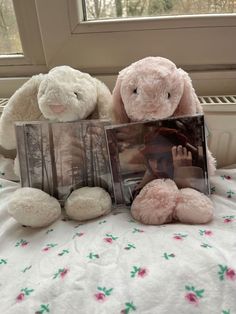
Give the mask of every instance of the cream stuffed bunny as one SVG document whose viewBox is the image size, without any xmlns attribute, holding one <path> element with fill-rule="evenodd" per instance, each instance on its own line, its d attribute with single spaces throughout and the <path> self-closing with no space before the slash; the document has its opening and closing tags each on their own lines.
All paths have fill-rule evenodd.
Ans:
<svg viewBox="0 0 236 314">
<path fill-rule="evenodd" d="M 159 119 L 173 116 L 190 115 L 203 112 L 202 108 L 194 91 L 190 78 L 186 72 L 177 68 L 175 64 L 169 60 L 161 57 L 147 57 L 136 62 L 125 68 L 119 73 L 113 93 L 113 104 L 116 123 L 123 123 Z M 157 225 L 174 221 L 179 221 L 187 223 L 207 223 L 213 218 L 213 202 L 205 195 L 192 188 L 178 188 L 175 182 L 170 179 L 154 179 L 144 186 L 134 200 L 131 206 L 131 212 L 134 218 L 146 224 L 157 224 Z M 213 175 L 215 168 L 215 160 L 207 149 L 209 173 Z M 180 152 L 183 154 L 182 147 Z"/>
<path fill-rule="evenodd" d="M 74 69 L 68 66 L 59 66 L 54 68 L 47 74 L 43 74 L 35 75 L 13 94 L 3 111 L 0 121 L 0 145 L 6 149 L 16 149 L 16 139 L 14 127 L 14 122 L 21 121 L 50 120 L 64 122 L 92 118 L 107 119 L 112 120 L 111 109 L 112 98 L 109 89 L 100 81 L 87 74 Z M 9 199 L 8 206 L 9 213 L 21 224 L 34 227 L 40 227 L 48 225 L 58 218 L 61 213 L 61 207 L 58 201 L 46 193 L 38 189 L 24 187 L 15 191 Z M 85 220 L 97 217 L 105 214 L 111 210 L 111 199 L 109 194 L 101 188 L 97 187 L 85 187 L 80 189 L 73 191 L 65 203 L 65 208 L 69 217 L 78 220 Z"/>
</svg>

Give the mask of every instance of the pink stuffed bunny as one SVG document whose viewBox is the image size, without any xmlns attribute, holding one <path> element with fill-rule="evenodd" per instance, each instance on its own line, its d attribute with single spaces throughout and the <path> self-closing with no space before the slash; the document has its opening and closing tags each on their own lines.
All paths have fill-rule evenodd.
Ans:
<svg viewBox="0 0 236 314">
<path fill-rule="evenodd" d="M 116 123 L 123 123 L 159 119 L 173 116 L 190 115 L 203 112 L 202 108 L 193 88 L 191 80 L 187 73 L 181 69 L 178 69 L 174 63 L 167 59 L 160 57 L 147 57 L 136 62 L 125 68 L 119 73 L 113 93 L 113 107 Z M 142 223 L 158 225 L 175 221 L 179 221 L 185 223 L 206 223 L 212 220 L 213 214 L 213 204 L 210 198 L 196 190 L 192 188 L 178 188 L 175 182 L 170 179 L 154 179 L 144 186 L 134 200 L 131 206 L 131 212 L 134 218 Z M 208 165 L 209 173 L 213 174 L 215 170 L 215 160 L 207 148 Z"/>
</svg>

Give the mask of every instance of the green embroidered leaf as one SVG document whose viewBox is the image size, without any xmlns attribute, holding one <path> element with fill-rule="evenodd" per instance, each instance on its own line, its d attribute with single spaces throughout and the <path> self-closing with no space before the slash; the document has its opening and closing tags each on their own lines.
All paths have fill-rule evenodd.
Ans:
<svg viewBox="0 0 236 314">
<path fill-rule="evenodd" d="M 55 230 L 53 229 L 48 229 L 46 232 L 47 235 L 49 233 Z"/>
<path fill-rule="evenodd" d="M 113 288 L 108 289 L 110 290 L 106 290 L 104 291 L 106 296 L 109 296 L 111 293 L 113 289 Z"/>
<path fill-rule="evenodd" d="M 195 291 L 197 296 L 197 297 L 202 298 L 203 297 L 202 294 L 204 293 L 204 289 L 200 290 Z"/>
<path fill-rule="evenodd" d="M 191 291 L 191 287 L 187 286 L 185 286 L 185 288 L 187 291 Z"/>
<path fill-rule="evenodd" d="M 227 266 L 219 265 L 217 266 L 219 266 L 222 273 L 226 272 L 228 269 L 228 267 Z"/>
<path fill-rule="evenodd" d="M 91 259 L 97 258 L 98 260 L 99 256 L 98 254 L 90 253 L 90 255 L 88 257 Z"/>
<path fill-rule="evenodd" d="M 169 259 L 168 256 L 167 252 L 166 254 L 165 252 L 163 256 L 167 261 Z"/>
<path fill-rule="evenodd" d="M 134 302 L 129 302 L 125 303 L 125 306 L 129 309 L 133 310 L 134 312 L 136 309 L 136 308 L 133 303 Z"/>
<path fill-rule="evenodd" d="M 64 272 L 65 269 L 64 268 L 62 269 L 58 269 L 58 272 L 54 274 L 53 279 L 56 279 L 60 274 Z"/>
<path fill-rule="evenodd" d="M 40 306 L 40 310 L 36 311 L 35 314 L 40 314 L 49 313 L 50 312 L 49 309 L 49 304 L 46 305 L 42 304 Z"/>
<path fill-rule="evenodd" d="M 7 264 L 7 259 L 0 259 L 0 264 Z"/>
<path fill-rule="evenodd" d="M 63 248 L 62 252 L 58 253 L 58 256 L 62 256 L 67 253 L 68 255 L 69 251 L 70 250 L 64 249 Z"/>
<path fill-rule="evenodd" d="M 132 234 L 133 233 L 137 233 L 135 232 L 142 233 L 145 231 L 137 228 L 133 228 Z"/>
<path fill-rule="evenodd" d="M 34 290 L 35 289 L 22 288 L 21 291 L 22 292 L 27 296 L 29 296 Z"/>
<path fill-rule="evenodd" d="M 24 274 L 27 270 L 31 269 L 32 265 L 30 265 L 30 266 L 23 269 L 22 271 Z"/>
<path fill-rule="evenodd" d="M 43 305 L 41 306 L 44 311 L 48 313 L 50 312 L 49 309 L 49 304 L 45 305 Z"/>
</svg>

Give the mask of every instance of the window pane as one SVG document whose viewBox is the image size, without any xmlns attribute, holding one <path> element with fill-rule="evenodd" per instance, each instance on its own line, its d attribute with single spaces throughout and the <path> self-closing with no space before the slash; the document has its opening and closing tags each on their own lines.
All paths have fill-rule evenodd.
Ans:
<svg viewBox="0 0 236 314">
<path fill-rule="evenodd" d="M 12 0 L 0 0 L 0 55 L 22 53 L 22 48 L 20 39 L 17 25 L 16 18 L 13 5 Z"/>
<path fill-rule="evenodd" d="M 117 18 L 149 16 L 160 16 L 180 15 L 203 14 L 236 13 L 236 0 L 167 0 L 84 0 L 86 11 L 86 20 L 94 20 L 108 18 Z"/>
</svg>

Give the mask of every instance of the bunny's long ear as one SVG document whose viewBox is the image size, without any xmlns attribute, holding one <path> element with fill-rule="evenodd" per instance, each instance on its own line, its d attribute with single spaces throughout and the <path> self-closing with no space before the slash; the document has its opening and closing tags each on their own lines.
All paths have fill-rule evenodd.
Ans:
<svg viewBox="0 0 236 314">
<path fill-rule="evenodd" d="M 201 105 L 198 99 L 194 89 L 192 85 L 192 82 L 189 76 L 186 72 L 181 69 L 178 69 L 184 81 L 184 87 L 183 94 L 180 101 L 178 106 L 174 114 L 175 116 L 184 115 L 190 115 L 198 113 L 203 113 L 203 110 Z M 216 161 L 212 155 L 208 148 L 207 149 L 208 166 L 209 174 L 213 175 L 216 169 Z"/>
<path fill-rule="evenodd" d="M 16 149 L 16 143 L 14 125 L 14 121 L 29 121 L 38 120 L 42 115 L 41 111 L 39 110 L 37 98 L 38 88 L 45 74 L 40 74 L 32 77 L 24 84 L 12 95 L 4 109 L 0 119 L 0 145 L 7 150 Z"/>
<path fill-rule="evenodd" d="M 114 118 L 116 123 L 126 123 L 130 122 L 130 121 L 125 111 L 123 102 L 120 91 L 122 79 L 120 74 L 118 77 L 112 94 L 113 100 L 113 106 Z"/>
<path fill-rule="evenodd" d="M 184 70 L 180 69 L 178 69 L 179 72 L 184 82 L 184 86 L 183 93 L 178 106 L 175 112 L 174 111 L 174 116 L 185 115 L 190 115 L 198 113 L 202 113 L 203 111 L 202 107 L 198 99 L 194 89 L 192 85 L 192 82 L 189 76 Z"/>
<path fill-rule="evenodd" d="M 93 79 L 96 85 L 97 89 L 97 104 L 95 109 L 91 115 L 90 114 L 89 118 L 94 119 L 104 119 L 114 121 L 114 119 L 112 115 L 112 96 L 110 91 L 106 85 L 98 79 L 97 79 L 93 77 L 92 79 Z"/>
</svg>

